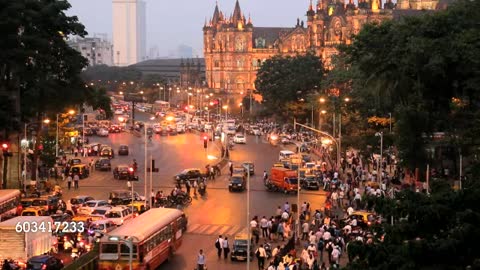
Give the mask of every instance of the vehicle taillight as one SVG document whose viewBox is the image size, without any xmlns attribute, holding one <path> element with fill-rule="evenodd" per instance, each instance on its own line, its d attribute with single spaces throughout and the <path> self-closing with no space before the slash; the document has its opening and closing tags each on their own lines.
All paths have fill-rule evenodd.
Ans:
<svg viewBox="0 0 480 270">
<path fill-rule="evenodd" d="M 47 265 L 46 264 L 42 264 L 42 268 L 40 269 L 45 270 L 47 269 Z"/>
</svg>

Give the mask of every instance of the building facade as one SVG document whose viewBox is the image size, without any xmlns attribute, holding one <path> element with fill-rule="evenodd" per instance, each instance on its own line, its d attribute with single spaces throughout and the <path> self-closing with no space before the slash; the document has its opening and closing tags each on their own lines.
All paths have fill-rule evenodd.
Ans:
<svg viewBox="0 0 480 270">
<path fill-rule="evenodd" d="M 265 60 L 276 55 L 287 56 L 292 56 L 299 53 L 303 54 L 309 51 L 314 52 L 328 67 L 332 55 L 337 53 L 336 46 L 343 43 L 350 44 L 352 34 L 357 34 L 365 23 L 378 23 L 395 17 L 396 5 L 390 0 L 384 3 L 380 0 L 359 0 L 357 5 L 351 0 L 347 4 L 337 0 L 318 0 L 315 7 L 311 1 L 306 15 L 308 20 L 306 24 L 298 19 L 296 25 L 290 28 L 276 27 L 257 27 L 253 25 L 251 18 L 246 19 L 237 0 L 232 16 L 226 17 L 216 4 L 212 18 L 203 26 L 204 42 L 205 72 L 206 82 L 209 88 L 236 93 L 241 93 L 255 88 L 254 84 L 257 71 Z M 399 0 L 398 9 L 413 10 L 433 9 L 437 7 L 438 1 L 432 0 Z"/>
<path fill-rule="evenodd" d="M 145 15 L 146 4 L 141 0 L 112 0 L 113 20 L 113 35 L 114 65 L 119 66 L 127 66 L 146 60 L 146 13 Z"/>
<path fill-rule="evenodd" d="M 113 66 L 113 46 L 111 42 L 106 38 L 106 34 L 101 36 L 90 37 L 82 38 L 75 38 L 67 42 L 71 47 L 80 52 L 83 57 L 87 58 L 89 62 L 89 66 L 104 65 Z"/>
</svg>

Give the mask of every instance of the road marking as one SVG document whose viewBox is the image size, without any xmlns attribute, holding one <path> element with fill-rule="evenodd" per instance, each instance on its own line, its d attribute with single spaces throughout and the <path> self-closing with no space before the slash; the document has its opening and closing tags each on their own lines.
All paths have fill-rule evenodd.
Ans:
<svg viewBox="0 0 480 270">
<path fill-rule="evenodd" d="M 188 226 L 187 231 L 188 232 L 194 231 L 195 230 L 200 226 L 202 225 L 200 224 L 195 224 L 191 226 Z"/>
<path fill-rule="evenodd" d="M 232 227 L 231 226 L 230 230 L 227 231 L 223 234 L 232 235 L 233 235 L 237 233 L 241 228 L 241 226 L 236 225 Z"/>
<path fill-rule="evenodd" d="M 200 234 L 204 234 L 204 232 L 210 228 L 210 225 L 209 224 L 205 224 L 200 226 L 202 227 L 200 228 L 193 233 Z"/>
<path fill-rule="evenodd" d="M 211 225 L 211 226 L 208 230 L 203 233 L 209 235 L 216 233 L 215 232 L 220 228 L 220 226 L 216 225 Z"/>
<path fill-rule="evenodd" d="M 213 224 L 193 224 L 188 226 L 187 233 L 193 234 L 208 235 L 234 235 L 243 230 L 243 227 L 238 225 Z"/>
</svg>

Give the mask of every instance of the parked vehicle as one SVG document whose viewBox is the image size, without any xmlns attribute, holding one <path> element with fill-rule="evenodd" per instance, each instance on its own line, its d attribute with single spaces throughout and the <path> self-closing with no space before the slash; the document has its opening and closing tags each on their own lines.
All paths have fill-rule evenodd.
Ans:
<svg viewBox="0 0 480 270">
<path fill-rule="evenodd" d="M 95 169 L 97 170 L 104 171 L 102 170 L 110 171 L 112 170 L 111 165 L 110 159 L 105 157 L 103 157 L 99 159 L 95 162 Z"/>
<path fill-rule="evenodd" d="M 129 149 L 128 145 L 120 145 L 118 152 L 118 155 L 129 155 Z"/>
<path fill-rule="evenodd" d="M 54 257 L 50 255 L 38 255 L 40 256 L 35 256 L 31 258 L 28 260 L 26 269 L 29 270 L 45 270 L 43 269 L 52 270 L 59 270 L 63 269 L 64 265 L 62 260 L 58 258 Z"/>
</svg>

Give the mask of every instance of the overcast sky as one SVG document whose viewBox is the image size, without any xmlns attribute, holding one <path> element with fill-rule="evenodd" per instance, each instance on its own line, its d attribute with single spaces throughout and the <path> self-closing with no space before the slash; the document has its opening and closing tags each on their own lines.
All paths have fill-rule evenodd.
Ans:
<svg viewBox="0 0 480 270">
<path fill-rule="evenodd" d="M 179 45 L 187 45 L 193 47 L 196 54 L 201 56 L 203 48 L 203 38 L 202 29 L 206 17 L 210 18 L 213 13 L 216 0 L 146 0 L 147 44 L 147 53 L 151 47 L 158 46 L 160 56 L 166 56 L 176 51 Z M 296 18 L 300 17 L 301 20 L 305 20 L 305 14 L 308 8 L 309 0 L 239 0 L 240 6 L 245 16 L 251 15 L 254 26 L 268 26 L 293 27 L 296 23 Z M 67 14 L 78 16 L 80 21 L 85 25 L 90 36 L 96 33 L 107 33 L 111 39 L 112 27 L 112 7 L 111 0 L 67 0 L 73 5 Z M 233 11 L 235 0 L 218 0 L 219 7 L 228 17 Z"/>
</svg>

